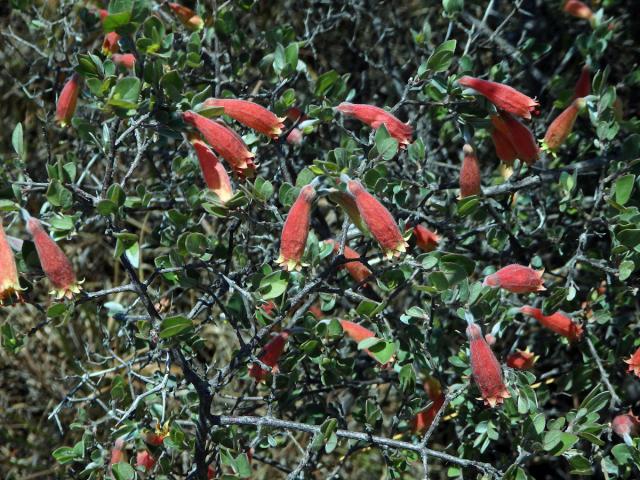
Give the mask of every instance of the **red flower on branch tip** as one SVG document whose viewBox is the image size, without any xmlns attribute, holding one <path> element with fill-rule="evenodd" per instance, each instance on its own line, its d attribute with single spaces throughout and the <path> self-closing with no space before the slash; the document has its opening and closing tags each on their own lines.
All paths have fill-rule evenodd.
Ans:
<svg viewBox="0 0 640 480">
<path fill-rule="evenodd" d="M 250 101 L 237 99 L 220 99 L 210 98 L 204 101 L 204 105 L 208 107 L 220 107 L 224 108 L 224 113 L 242 124 L 273 139 L 277 139 L 282 133 L 284 126 L 284 118 L 278 117 L 267 109 L 260 105 Z"/>
<path fill-rule="evenodd" d="M 535 270 L 531 268 L 516 264 L 512 264 L 497 271 L 496 273 L 488 275 L 483 282 L 483 286 L 505 289 L 513 293 L 529 293 L 542 291 L 546 290 L 543 284 L 542 276 L 545 270 Z"/>
<path fill-rule="evenodd" d="M 271 372 L 264 369 L 257 363 L 252 364 L 249 369 L 249 376 L 253 378 L 258 382 L 265 381 L 270 373 L 274 373 L 278 371 L 278 362 L 284 351 L 289 336 L 289 332 L 283 331 L 273 338 L 264 348 L 263 352 L 259 358 L 259 361 L 271 368 Z"/>
<path fill-rule="evenodd" d="M 582 67 L 580 76 L 576 84 L 574 92 L 574 99 L 581 98 L 585 97 L 590 94 L 591 87 L 590 68 L 586 65 Z"/>
<path fill-rule="evenodd" d="M 508 367 L 520 370 L 528 370 L 532 368 L 538 358 L 535 354 L 528 350 L 529 349 L 523 350 L 517 349 L 516 351 L 508 355 L 506 362 Z"/>
<path fill-rule="evenodd" d="M 474 195 L 477 195 L 481 193 L 481 178 L 480 169 L 477 156 L 472 146 L 466 143 L 463 148 L 464 157 L 460 172 L 459 184 L 460 188 L 460 197 L 462 198 Z"/>
<path fill-rule="evenodd" d="M 437 248 L 439 244 L 440 238 L 436 233 L 430 230 L 422 225 L 416 225 L 413 229 L 413 234 L 416 240 L 416 244 L 419 248 L 425 252 L 431 252 Z"/>
<path fill-rule="evenodd" d="M 189 30 L 193 31 L 197 31 L 203 28 L 204 22 L 201 17 L 196 14 L 196 12 L 189 8 L 174 2 L 169 2 L 168 5 L 169 7 L 178 18 L 183 25 Z"/>
<path fill-rule="evenodd" d="M 19 301 L 21 300 L 20 291 L 22 290 L 20 286 L 17 267 L 14 254 L 9 243 L 3 227 L 1 219 L 0 220 L 0 307 L 5 303 L 3 302 L 13 296 Z"/>
<path fill-rule="evenodd" d="M 224 203 L 228 201 L 234 194 L 230 179 L 224 167 L 220 162 L 212 150 L 202 141 L 198 139 L 192 139 L 191 142 L 196 153 L 203 176 L 209 190 L 213 191 L 220 199 Z"/>
<path fill-rule="evenodd" d="M 55 119 L 63 127 L 69 124 L 75 112 L 82 84 L 82 78 L 78 73 L 74 73 L 65 84 L 61 92 L 57 102 Z"/>
<path fill-rule="evenodd" d="M 343 174 L 341 177 L 342 181 L 346 183 L 348 192 L 353 196 L 358 210 L 360 214 L 372 235 L 382 248 L 385 255 L 388 259 L 399 256 L 406 251 L 407 243 L 404 239 L 398 226 L 390 212 L 372 195 L 365 189 L 359 181 L 352 180 L 347 176 Z"/>
<path fill-rule="evenodd" d="M 628 446 L 633 446 L 633 442 L 631 436 L 636 436 L 640 431 L 640 420 L 630 409 L 628 413 L 619 415 L 614 418 L 612 422 L 612 429 L 617 435 L 621 437 Z"/>
<path fill-rule="evenodd" d="M 591 8 L 583 2 L 578 0 L 567 0 L 563 7 L 564 12 L 581 19 L 592 20 L 594 14 Z"/>
<path fill-rule="evenodd" d="M 556 312 L 550 315 L 544 315 L 541 309 L 528 306 L 524 306 L 519 310 L 524 314 L 530 316 L 536 319 L 541 325 L 566 338 L 570 341 L 579 341 L 582 337 L 584 332 L 582 326 L 575 323 L 566 315 L 560 312 Z"/>
<path fill-rule="evenodd" d="M 507 85 L 499 83 L 468 76 L 464 76 L 457 81 L 462 86 L 473 89 L 479 93 L 492 103 L 499 109 L 525 119 L 531 119 L 531 113 L 538 114 L 539 103 L 533 99 L 513 88 Z"/>
<path fill-rule="evenodd" d="M 366 339 L 371 338 L 376 338 L 374 332 L 360 325 L 350 321 L 344 320 L 339 320 L 344 332 L 356 343 L 359 343 Z M 375 356 L 370 350 L 366 349 L 365 348 L 364 352 L 379 363 L 380 363 Z M 393 357 L 387 364 L 381 365 L 385 368 L 389 366 L 393 361 Z"/>
<path fill-rule="evenodd" d="M 102 46 L 102 50 L 105 55 L 117 53 L 119 50 L 119 41 L 122 37 L 114 31 L 106 34 Z"/>
<path fill-rule="evenodd" d="M 115 53 L 111 55 L 111 59 L 114 64 L 121 66 L 127 70 L 131 70 L 134 68 L 136 61 L 136 56 L 130 53 L 124 54 Z"/>
<path fill-rule="evenodd" d="M 535 138 L 530 129 L 509 113 L 500 112 L 500 114 L 491 116 L 491 120 L 494 130 L 492 137 L 498 157 L 506 164 L 512 165 L 514 159 L 518 158 L 528 165 L 532 165 L 538 160 L 539 149 Z"/>
<path fill-rule="evenodd" d="M 147 450 L 137 452 L 136 458 L 136 466 L 143 468 L 147 472 L 151 470 L 155 464 L 156 460 L 154 458 Z"/>
<path fill-rule="evenodd" d="M 440 382 L 436 378 L 429 376 L 423 385 L 424 389 L 432 403 L 416 415 L 411 422 L 411 429 L 413 433 L 418 434 L 426 432 L 433 422 L 437 414 L 440 410 L 445 401 L 445 396 L 442 390 Z"/>
<path fill-rule="evenodd" d="M 340 267 L 346 269 L 352 278 L 359 284 L 363 284 L 373 273 L 361 262 L 356 260 L 360 260 L 360 256 L 356 251 L 345 245 L 343 254 L 347 262 Z M 339 253 L 339 243 L 332 239 L 325 240 L 332 245 L 335 253 Z"/>
<path fill-rule="evenodd" d="M 578 115 L 585 106 L 586 102 L 584 98 L 577 98 L 557 117 L 553 121 L 548 128 L 544 138 L 544 143 L 548 149 L 555 152 L 566 140 L 569 135 L 572 131 Z"/>
<path fill-rule="evenodd" d="M 640 377 L 640 347 L 627 359 L 623 361 L 628 364 L 628 372 L 633 372 L 636 376 Z"/>
<path fill-rule="evenodd" d="M 392 114 L 381 108 L 375 106 L 363 104 L 356 104 L 347 102 L 343 102 L 335 108 L 345 115 L 354 117 L 373 128 L 377 129 L 384 124 L 391 137 L 397 140 L 400 148 L 404 148 L 412 142 L 413 128 L 407 123 L 402 122 Z"/>
<path fill-rule="evenodd" d="M 315 186 L 318 182 L 317 178 L 313 182 L 303 187 L 300 192 L 296 200 L 290 209 L 284 224 L 281 236 L 280 247 L 280 253 L 276 263 L 280 265 L 285 271 L 301 270 L 304 265 L 301 261 L 303 256 L 309 232 L 311 212 L 312 205 L 316 195 Z"/>
</svg>

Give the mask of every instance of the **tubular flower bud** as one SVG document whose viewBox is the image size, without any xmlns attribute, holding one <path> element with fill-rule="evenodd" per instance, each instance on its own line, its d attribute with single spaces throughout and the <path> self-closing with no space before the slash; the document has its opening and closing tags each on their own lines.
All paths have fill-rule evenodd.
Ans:
<svg viewBox="0 0 640 480">
<path fill-rule="evenodd" d="M 209 190 L 213 191 L 220 199 L 224 203 L 228 201 L 233 195 L 233 189 L 228 175 L 224 167 L 219 161 L 211 149 L 202 141 L 194 138 L 191 142 L 196 152 L 203 176 Z"/>
<path fill-rule="evenodd" d="M 347 214 L 353 223 L 364 235 L 369 236 L 370 233 L 359 212 L 354 198 L 350 195 L 342 191 L 336 190 L 328 195 L 329 199 L 339 205 Z"/>
<path fill-rule="evenodd" d="M 271 368 L 271 372 L 265 370 L 258 364 L 251 365 L 249 372 L 249 376 L 254 378 L 258 382 L 264 381 L 270 373 L 275 373 L 278 369 L 277 364 L 284 350 L 289 334 L 283 331 L 274 338 L 266 345 L 262 354 L 259 358 L 260 361 Z"/>
<path fill-rule="evenodd" d="M 302 188 L 296 200 L 289 211 L 282 230 L 280 246 L 280 254 L 276 262 L 286 271 L 300 270 L 304 266 L 301 262 L 308 236 L 310 223 L 311 208 L 316 194 L 315 188 L 315 182 L 314 182 Z"/>
<path fill-rule="evenodd" d="M 196 128 L 203 136 L 209 145 L 230 164 L 237 175 L 242 178 L 254 176 L 256 167 L 253 161 L 255 155 L 248 150 L 243 140 L 233 131 L 221 123 L 211 120 L 196 113 L 191 111 L 183 112 L 183 120 Z"/>
<path fill-rule="evenodd" d="M 417 414 L 411 422 L 411 429 L 413 433 L 418 434 L 426 432 L 433 422 L 435 418 L 445 401 L 445 396 L 442 391 L 440 382 L 433 377 L 429 377 L 424 384 L 424 388 L 429 398 L 432 402 L 429 406 Z"/>
<path fill-rule="evenodd" d="M 497 271 L 496 273 L 488 275 L 483 282 L 483 286 L 502 288 L 513 293 L 529 293 L 547 290 L 543 285 L 542 277 L 544 269 L 537 271 L 531 268 L 516 264 L 512 264 Z"/>
<path fill-rule="evenodd" d="M 583 334 L 583 327 L 575 323 L 567 316 L 559 312 L 556 312 L 551 315 L 545 316 L 541 309 L 528 306 L 523 306 L 520 310 L 523 314 L 531 316 L 540 322 L 545 327 L 560 335 L 565 337 L 570 341 L 579 341 Z"/>
<path fill-rule="evenodd" d="M 580 76 L 576 84 L 574 92 L 574 99 L 586 97 L 590 93 L 591 87 L 590 68 L 586 65 L 582 68 Z"/>
<path fill-rule="evenodd" d="M 296 128 L 293 128 L 289 133 L 287 136 L 286 140 L 288 144 L 295 145 L 301 145 L 303 140 L 303 135 L 300 129 Z"/>
<path fill-rule="evenodd" d="M 145 442 L 151 445 L 155 446 L 159 446 L 163 444 L 163 440 L 170 435 L 170 425 L 168 421 L 163 425 L 156 421 L 156 426 L 154 431 L 147 431 L 144 438 Z"/>
<path fill-rule="evenodd" d="M 495 336 L 490 333 L 486 333 L 484 337 L 487 344 L 491 346 L 495 345 L 496 341 L 496 340 Z"/>
<path fill-rule="evenodd" d="M 506 362 L 508 367 L 520 370 L 528 370 L 532 368 L 538 357 L 528 350 L 521 350 L 517 349 L 516 351 L 508 355 Z"/>
<path fill-rule="evenodd" d="M 208 107 L 223 107 L 225 114 L 246 126 L 273 139 L 277 139 L 282 133 L 284 126 L 284 118 L 278 117 L 267 109 L 253 102 L 244 100 L 234 99 L 218 99 L 210 98 L 203 103 Z"/>
<path fill-rule="evenodd" d="M 566 140 L 573 129 L 576 119 L 581 109 L 583 109 L 586 103 L 584 98 L 578 98 L 573 101 L 549 126 L 544 138 L 544 142 L 551 151 L 556 151 Z"/>
<path fill-rule="evenodd" d="M 567 13 L 577 18 L 591 20 L 593 16 L 593 12 L 590 7 L 581 1 L 577 0 L 567 0 L 564 5 L 563 10 Z"/>
<path fill-rule="evenodd" d="M 19 283 L 18 272 L 13 252 L 10 246 L 2 225 L 0 220 L 0 307 L 4 301 L 14 295 L 20 300 L 19 292 L 21 288 Z"/>
<path fill-rule="evenodd" d="M 497 128 L 494 128 L 491 134 L 497 157 L 505 164 L 509 166 L 513 165 L 514 161 L 518 156 L 517 152 L 511 142 L 510 137 Z M 492 117 L 492 122 L 495 126 L 496 121 L 500 121 L 498 116 Z M 506 130 L 506 125 L 503 125 L 504 130 Z"/>
<path fill-rule="evenodd" d="M 183 25 L 188 29 L 193 31 L 197 31 L 203 28 L 204 22 L 200 16 L 199 16 L 191 9 L 174 2 L 170 2 L 168 5 L 169 7 L 178 18 Z"/>
<path fill-rule="evenodd" d="M 136 458 L 136 466 L 143 467 L 146 471 L 150 471 L 153 467 L 156 461 L 152 455 L 146 450 L 138 451 Z"/>
<path fill-rule="evenodd" d="M 57 102 L 55 119 L 63 127 L 69 123 L 75 112 L 78 98 L 81 88 L 82 79 L 79 74 L 74 73 L 71 77 L 65 84 L 61 92 Z"/>
<path fill-rule="evenodd" d="M 351 338 L 351 339 L 357 343 L 369 338 L 375 338 L 375 334 L 370 330 L 356 323 L 345 320 L 339 320 L 344 332 Z M 364 352 L 379 363 L 374 354 L 369 350 L 365 348 Z M 390 365 L 393 360 L 392 358 L 387 364 L 383 365 L 383 367 Z"/>
<path fill-rule="evenodd" d="M 389 259 L 394 256 L 398 257 L 405 252 L 408 245 L 405 241 L 399 228 L 390 212 L 376 199 L 368 192 L 367 192 L 359 181 L 349 179 L 345 175 L 348 190 L 354 197 L 357 208 L 372 235 L 383 249 L 385 256 Z"/>
<path fill-rule="evenodd" d="M 123 450 L 124 446 L 124 442 L 122 438 L 118 438 L 114 443 L 114 445 L 111 450 L 110 461 L 110 465 L 114 465 L 123 461 L 126 461 L 125 456 Z"/>
<path fill-rule="evenodd" d="M 499 116 L 493 116 L 491 118 L 494 128 L 502 134 L 501 141 L 504 137 L 510 142 L 512 149 L 516 154 L 518 158 L 529 165 L 533 165 L 537 159 L 539 150 L 534 136 L 530 129 L 511 115 L 507 113 L 501 112 Z M 506 151 L 501 153 L 507 158 L 509 157 Z M 500 146 L 504 149 L 504 144 Z"/>
<path fill-rule="evenodd" d="M 101 21 L 104 21 L 105 18 L 109 16 L 108 10 L 99 8 L 97 11 L 97 13 L 100 18 Z"/>
<path fill-rule="evenodd" d="M 102 50 L 105 55 L 110 54 L 117 53 L 119 50 L 119 45 L 120 35 L 114 31 L 106 34 L 103 41 Z"/>
<path fill-rule="evenodd" d="M 474 195 L 477 195 L 481 193 L 481 185 L 480 170 L 477 157 L 472 146 L 471 145 L 465 144 L 463 148 L 464 156 L 463 162 L 460 171 L 460 177 L 459 181 L 460 187 L 460 197 L 462 198 Z"/>
<path fill-rule="evenodd" d="M 111 56 L 111 60 L 112 60 L 114 64 L 121 66 L 127 70 L 131 70 L 134 68 L 136 61 L 135 55 L 130 53 L 124 54 L 115 53 Z"/>
<path fill-rule="evenodd" d="M 430 252 L 436 249 L 438 246 L 440 239 L 438 235 L 425 227 L 421 225 L 416 225 L 413 230 L 414 235 L 416 240 L 416 244 L 419 248 L 425 252 Z"/>
<path fill-rule="evenodd" d="M 615 417 L 612 422 L 612 428 L 615 433 L 623 439 L 628 446 L 633 446 L 631 435 L 636 436 L 640 431 L 640 419 L 634 415 L 631 410 L 626 414 L 622 414 Z"/>
<path fill-rule="evenodd" d="M 316 305 L 313 305 L 309 307 L 308 312 L 312 314 L 316 319 L 320 319 L 324 318 L 324 314 L 320 308 L 320 307 Z"/>
<path fill-rule="evenodd" d="M 538 102 L 515 89 L 507 85 L 499 83 L 488 81 L 473 77 L 468 76 L 464 76 L 457 81 L 460 85 L 475 90 L 490 101 L 499 109 L 508 112 L 525 119 L 531 119 L 531 113 L 537 114 L 539 105 Z"/>
<path fill-rule="evenodd" d="M 470 343 L 472 376 L 479 389 L 485 404 L 491 407 L 503 403 L 503 399 L 511 397 L 503 381 L 501 366 L 490 347 L 485 340 L 482 334 L 481 328 L 476 323 L 470 323 L 466 330 L 466 333 Z"/>
<path fill-rule="evenodd" d="M 640 347 L 627 359 L 623 361 L 629 365 L 628 372 L 633 372 L 636 376 L 640 377 Z"/>
<path fill-rule="evenodd" d="M 353 261 L 360 258 L 360 256 L 356 251 L 345 245 L 343 255 L 347 260 L 351 260 L 340 267 L 345 268 L 353 279 L 359 284 L 363 283 L 373 274 L 361 261 Z M 327 242 L 333 245 L 334 252 L 339 252 L 339 243 L 333 240 L 327 240 Z"/>
<path fill-rule="evenodd" d="M 377 129 L 384 124 L 390 135 L 399 142 L 400 148 L 404 148 L 412 142 L 413 128 L 408 124 L 401 121 L 395 116 L 383 109 L 375 106 L 363 104 L 355 104 L 347 102 L 342 102 L 336 109 L 345 115 L 354 117 L 373 128 Z"/>
<path fill-rule="evenodd" d="M 44 272 L 54 288 L 51 293 L 56 295 L 57 299 L 65 297 L 70 299 L 81 290 L 70 262 L 66 255 L 44 229 L 41 223 L 37 219 L 30 217 L 27 222 L 27 229 L 32 237 L 34 242 L 41 265 Z"/>
</svg>

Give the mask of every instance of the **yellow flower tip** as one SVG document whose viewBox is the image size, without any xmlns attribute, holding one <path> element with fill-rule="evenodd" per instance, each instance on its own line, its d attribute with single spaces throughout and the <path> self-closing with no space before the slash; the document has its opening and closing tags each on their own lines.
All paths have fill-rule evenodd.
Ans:
<svg viewBox="0 0 640 480">
<path fill-rule="evenodd" d="M 79 294 L 82 290 L 81 284 L 85 281 L 82 280 L 62 289 L 54 289 L 49 292 L 49 294 L 54 296 L 56 300 L 59 300 L 65 298 L 69 300 L 73 300 L 74 296 Z"/>
</svg>

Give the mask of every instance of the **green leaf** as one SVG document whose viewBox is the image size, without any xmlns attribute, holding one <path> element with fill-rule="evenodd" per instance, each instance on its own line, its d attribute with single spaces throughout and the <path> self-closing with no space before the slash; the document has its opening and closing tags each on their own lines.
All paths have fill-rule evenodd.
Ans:
<svg viewBox="0 0 640 480">
<path fill-rule="evenodd" d="M 327 92 L 339 78 L 338 74 L 335 70 L 331 70 L 324 73 L 317 78 L 314 95 L 318 97 L 323 97 Z"/>
<path fill-rule="evenodd" d="M 113 107 L 127 109 L 136 109 L 138 105 L 138 102 L 141 85 L 139 79 L 135 77 L 125 77 L 118 81 L 107 103 Z"/>
<path fill-rule="evenodd" d="M 426 63 L 426 68 L 431 71 L 438 72 L 446 71 L 451 64 L 456 46 L 456 40 L 449 40 L 444 42 L 436 48 L 429 58 Z"/>
<path fill-rule="evenodd" d="M 268 275 L 261 280 L 259 290 L 264 300 L 267 300 L 276 298 L 283 294 L 287 290 L 289 276 L 288 276 L 287 272 L 281 271 L 277 271 Z"/>
<path fill-rule="evenodd" d="M 395 352 L 395 343 L 393 342 L 382 341 L 368 348 L 368 349 L 378 362 L 383 365 L 390 361 L 393 356 Z"/>
<path fill-rule="evenodd" d="M 132 466 L 127 463 L 121 462 L 115 464 L 111 466 L 111 470 L 115 480 L 133 480 L 135 477 L 135 472 Z"/>
<path fill-rule="evenodd" d="M 21 160 L 25 161 L 25 152 L 23 134 L 23 128 L 21 123 L 19 122 L 14 129 L 12 133 L 12 145 L 14 150 Z"/>
<path fill-rule="evenodd" d="M 616 202 L 621 205 L 625 205 L 627 203 L 631 196 L 632 191 L 634 187 L 635 179 L 635 175 L 629 174 L 619 178 L 615 184 L 615 192 Z"/>
<path fill-rule="evenodd" d="M 633 261 L 629 260 L 622 261 L 619 267 L 619 280 L 624 281 L 629 278 L 635 269 L 635 265 Z"/>
<path fill-rule="evenodd" d="M 193 322 L 187 318 L 183 316 L 172 316 L 174 317 L 169 317 L 164 320 L 163 321 L 161 326 L 160 337 L 164 339 L 172 337 L 192 328 Z"/>
<path fill-rule="evenodd" d="M 188 252 L 194 255 L 199 257 L 206 253 L 208 246 L 207 238 L 204 234 L 200 233 L 190 233 L 187 237 L 185 242 L 185 246 Z"/>
<path fill-rule="evenodd" d="M 70 463 L 76 460 L 76 452 L 74 448 L 70 447 L 60 447 L 53 451 L 52 455 L 56 461 L 62 465 Z"/>
<path fill-rule="evenodd" d="M 626 229 L 617 233 L 616 237 L 624 246 L 630 249 L 635 249 L 640 243 L 640 229 Z"/>
</svg>

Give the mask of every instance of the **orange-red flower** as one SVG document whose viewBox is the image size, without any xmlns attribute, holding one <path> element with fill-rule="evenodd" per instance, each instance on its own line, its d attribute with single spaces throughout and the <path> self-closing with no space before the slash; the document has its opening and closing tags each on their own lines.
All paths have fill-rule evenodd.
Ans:
<svg viewBox="0 0 640 480">
<path fill-rule="evenodd" d="M 144 438 L 145 442 L 151 445 L 155 446 L 159 446 L 163 444 L 164 439 L 170 435 L 170 426 L 169 422 L 165 422 L 165 424 L 161 426 L 160 422 L 156 422 L 156 426 L 154 431 L 149 430 L 145 433 Z"/>
<path fill-rule="evenodd" d="M 575 17 L 588 20 L 591 20 L 594 14 L 590 7 L 583 2 L 578 0 L 567 0 L 564 5 L 563 10 L 567 13 Z"/>
<path fill-rule="evenodd" d="M 256 166 L 253 161 L 255 155 L 248 150 L 243 140 L 232 130 L 221 123 L 212 120 L 191 111 L 183 112 L 183 120 L 196 128 L 203 136 L 209 145 L 226 160 L 230 164 L 237 175 L 242 178 L 250 177 L 254 175 Z"/>
<path fill-rule="evenodd" d="M 275 373 L 278 369 L 277 365 L 279 360 L 282 355 L 289 336 L 288 332 L 285 331 L 281 332 L 268 343 L 264 348 L 262 355 L 258 357 L 261 362 L 271 368 L 271 372 L 265 370 L 258 364 L 252 364 L 249 370 L 249 376 L 254 378 L 257 382 L 264 381 L 270 373 Z"/>
<path fill-rule="evenodd" d="M 321 309 L 318 305 L 313 305 L 309 307 L 308 312 L 310 313 L 318 319 L 320 319 L 324 318 L 324 314 Z"/>
<path fill-rule="evenodd" d="M 339 320 L 344 332 L 356 343 L 359 343 L 366 339 L 371 338 L 375 338 L 375 334 L 370 330 L 356 323 L 345 320 Z M 363 350 L 373 359 L 380 363 L 371 351 L 367 349 Z M 382 366 L 388 366 L 393 360 L 392 358 L 388 363 Z"/>
<path fill-rule="evenodd" d="M 519 157 L 508 136 L 497 128 L 493 128 L 491 134 L 497 157 L 504 163 L 509 166 L 512 166 L 515 159 Z M 492 123 L 495 124 L 496 120 L 492 117 Z M 499 118 L 497 115 L 495 118 Z M 506 130 L 506 125 L 504 127 Z"/>
<path fill-rule="evenodd" d="M 445 401 L 445 396 L 442 390 L 440 382 L 433 377 L 429 376 L 424 384 L 424 388 L 428 396 L 432 403 L 426 408 L 417 414 L 411 422 L 411 429 L 413 433 L 418 434 L 426 432 L 433 422 L 435 418 Z"/>
<path fill-rule="evenodd" d="M 109 16 L 108 10 L 100 8 L 98 10 L 97 8 L 97 13 L 100 18 L 101 21 L 104 21 L 105 18 Z"/>
<path fill-rule="evenodd" d="M 500 115 L 491 116 L 491 120 L 495 131 L 499 131 L 499 135 L 493 137 L 495 145 L 498 141 L 501 148 L 495 147 L 499 158 L 505 158 L 503 161 L 508 164 L 514 161 L 508 161 L 514 151 L 518 158 L 529 165 L 534 164 L 538 157 L 539 150 L 534 136 L 530 129 L 510 114 L 501 111 Z M 505 139 L 511 144 L 511 150 L 505 144 Z"/>
<path fill-rule="evenodd" d="M 547 290 L 543 285 L 542 275 L 545 269 L 537 271 L 531 268 L 516 264 L 512 264 L 497 271 L 496 273 L 488 275 L 483 282 L 483 286 L 487 286 L 501 288 L 505 289 L 513 293 L 529 293 Z"/>
<path fill-rule="evenodd" d="M 286 139 L 287 143 L 294 145 L 302 145 L 303 135 L 301 130 L 297 128 L 293 128 L 288 134 Z"/>
<path fill-rule="evenodd" d="M 359 284 L 363 283 L 371 276 L 372 272 L 360 261 L 354 261 L 359 259 L 360 255 L 356 251 L 345 245 L 343 254 L 346 260 L 350 260 L 341 267 L 346 269 L 352 278 Z M 336 254 L 339 250 L 339 243 L 331 239 L 326 241 L 333 245 L 333 249 Z"/>
<path fill-rule="evenodd" d="M 505 111 L 526 119 L 531 119 L 531 113 L 538 114 L 537 110 L 539 106 L 538 102 L 515 89 L 507 85 L 468 76 L 464 76 L 458 80 L 459 84 L 477 91 L 479 93 L 485 97 L 499 109 Z"/>
<path fill-rule="evenodd" d="M 117 53 L 119 50 L 119 41 L 121 37 L 119 34 L 114 31 L 106 34 L 103 41 L 102 50 L 105 55 L 110 54 Z"/>
<path fill-rule="evenodd" d="M 410 125 L 401 121 L 395 116 L 381 108 L 375 106 L 363 104 L 355 104 L 347 102 L 343 102 L 337 106 L 337 110 L 348 116 L 352 116 L 373 128 L 377 129 L 384 124 L 390 135 L 399 142 L 400 149 L 412 142 L 413 130 Z"/>
<path fill-rule="evenodd" d="M 629 365 L 628 372 L 633 372 L 636 376 L 640 377 L 640 347 L 627 359 L 623 361 Z"/>
<path fill-rule="evenodd" d="M 129 70 L 131 70 L 134 68 L 136 61 L 136 56 L 130 53 L 124 54 L 115 53 L 110 57 L 113 63 Z"/>
<path fill-rule="evenodd" d="M 551 315 L 545 316 L 541 309 L 528 306 L 523 306 L 520 310 L 523 314 L 531 316 L 540 322 L 545 327 L 560 335 L 565 337 L 570 341 L 579 341 L 583 334 L 583 327 L 575 323 L 567 316 L 560 312 L 556 312 Z"/>
<path fill-rule="evenodd" d="M 359 181 L 349 179 L 345 174 L 342 179 L 347 183 L 347 189 L 353 196 L 359 212 L 372 235 L 381 246 L 386 257 L 390 259 L 394 256 L 399 256 L 406 251 L 408 245 L 405 241 L 399 228 L 390 212 L 374 197 L 368 192 L 367 192 Z"/>
<path fill-rule="evenodd" d="M 476 323 L 470 323 L 466 329 L 466 333 L 470 343 L 472 376 L 480 391 L 482 397 L 486 405 L 493 407 L 502 403 L 505 398 L 509 398 L 510 395 L 503 381 L 501 366 L 487 342 L 482 334 L 481 328 Z"/>
<path fill-rule="evenodd" d="M 19 291 L 21 290 L 18 276 L 18 272 L 13 252 L 9 244 L 0 219 L 0 306 L 7 299 L 14 295 L 20 298 Z"/>
<path fill-rule="evenodd" d="M 466 143 L 463 148 L 464 156 L 462 165 L 460 171 L 459 186 L 460 184 L 460 197 L 462 198 L 474 195 L 477 195 L 481 193 L 481 184 L 480 169 L 477 157 L 472 146 Z"/>
<path fill-rule="evenodd" d="M 628 446 L 632 446 L 633 444 L 631 436 L 636 436 L 640 431 L 640 419 L 634 415 L 630 409 L 627 414 L 622 414 L 615 417 L 612 422 L 612 428 L 615 433 L 623 439 Z"/>
<path fill-rule="evenodd" d="M 118 438 L 115 442 L 111 450 L 110 461 L 110 465 L 115 465 L 113 464 L 119 463 L 126 460 L 123 450 L 124 446 L 124 441 L 122 438 Z"/>
<path fill-rule="evenodd" d="M 282 132 L 284 125 L 284 118 L 278 117 L 267 109 L 260 105 L 250 101 L 235 99 L 218 99 L 210 98 L 203 103 L 208 107 L 224 107 L 224 113 L 242 124 L 259 132 L 273 139 L 277 139 Z"/>
<path fill-rule="evenodd" d="M 138 451 L 136 458 L 136 466 L 144 468 L 145 471 L 150 471 L 154 466 L 156 461 L 152 455 L 146 450 Z"/>
<path fill-rule="evenodd" d="M 528 350 L 524 350 L 517 349 L 516 351 L 508 355 L 506 362 L 509 367 L 520 370 L 528 370 L 532 368 L 538 357 Z"/>
<path fill-rule="evenodd" d="M 580 76 L 576 84 L 574 92 L 574 99 L 586 97 L 590 93 L 591 85 L 590 71 L 589 67 L 586 65 L 582 68 Z"/>
<path fill-rule="evenodd" d="M 198 158 L 202 173 L 208 188 L 215 193 L 223 203 L 229 200 L 233 195 L 233 189 L 228 174 L 211 149 L 202 141 L 194 138 L 191 142 L 196 152 Z"/>
<path fill-rule="evenodd" d="M 171 2 L 167 4 L 173 12 L 178 18 L 185 27 L 190 30 L 195 31 L 202 29 L 204 25 L 204 22 L 200 16 L 199 16 L 191 9 L 174 2 Z"/>
<path fill-rule="evenodd" d="M 78 98 L 81 88 L 82 79 L 80 75 L 75 72 L 65 84 L 59 96 L 56 108 L 56 121 L 63 127 L 69 123 L 75 112 Z"/>
<path fill-rule="evenodd" d="M 425 227 L 421 225 L 416 225 L 413 230 L 413 233 L 416 240 L 416 244 L 419 248 L 425 252 L 430 252 L 436 249 L 438 246 L 440 239 L 438 235 Z"/>
<path fill-rule="evenodd" d="M 579 113 L 584 107 L 586 102 L 584 98 L 577 98 L 550 124 L 544 138 L 544 142 L 551 151 L 556 151 L 566 140 L 573 129 L 576 120 Z"/>
<path fill-rule="evenodd" d="M 27 228 L 33 239 L 42 268 L 45 274 L 55 289 L 51 293 L 55 294 L 57 298 L 65 297 L 69 299 L 73 298 L 73 294 L 80 293 L 80 287 L 72 266 L 69 260 L 65 254 L 44 229 L 41 223 L 37 219 L 30 217 L 27 222 Z"/>
<path fill-rule="evenodd" d="M 300 270 L 304 266 L 301 262 L 308 236 L 310 223 L 311 209 L 316 194 L 315 187 L 315 181 L 310 184 L 303 187 L 300 191 L 298 197 L 290 209 L 284 224 L 281 236 L 280 249 L 280 255 L 276 261 L 285 271 Z"/>
</svg>

